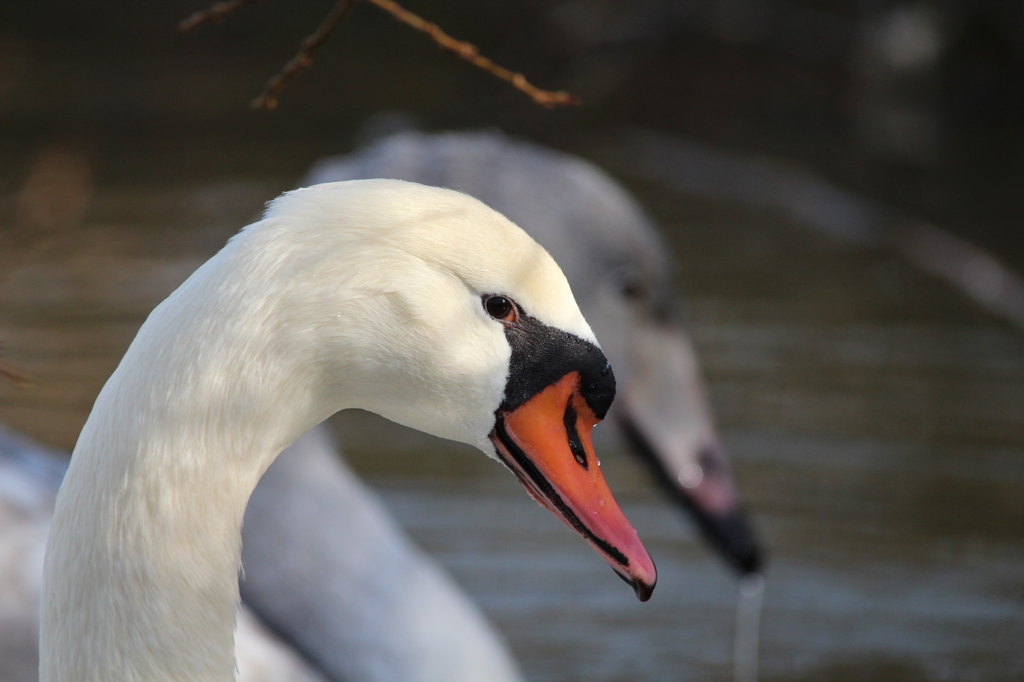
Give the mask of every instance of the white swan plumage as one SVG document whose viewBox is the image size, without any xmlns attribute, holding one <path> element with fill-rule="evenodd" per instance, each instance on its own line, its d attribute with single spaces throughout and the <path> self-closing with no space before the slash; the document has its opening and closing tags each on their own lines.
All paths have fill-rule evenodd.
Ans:
<svg viewBox="0 0 1024 682">
<path fill-rule="evenodd" d="M 284 195 L 270 206 L 264 219 L 245 229 L 153 311 L 101 393 L 82 432 L 58 498 L 45 562 L 40 649 L 40 679 L 231 680 L 235 663 L 231 638 L 238 595 L 239 531 L 246 502 L 261 474 L 285 446 L 336 410 L 358 406 L 432 434 L 472 444 L 509 465 L 535 498 L 583 535 L 610 565 L 646 599 L 655 583 L 654 566 L 608 492 L 589 447 L 589 428 L 606 411 L 614 389 L 609 368 L 557 265 L 543 249 L 503 217 L 462 194 L 396 181 L 357 181 L 318 186 Z"/>
</svg>

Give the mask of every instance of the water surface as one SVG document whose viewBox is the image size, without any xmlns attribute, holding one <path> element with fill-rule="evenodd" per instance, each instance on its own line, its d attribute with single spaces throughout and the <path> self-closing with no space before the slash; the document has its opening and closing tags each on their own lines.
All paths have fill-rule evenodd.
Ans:
<svg viewBox="0 0 1024 682">
<path fill-rule="evenodd" d="M 1024 673 L 1024 335 L 975 309 L 962 295 L 885 253 L 850 249 L 775 216 L 638 185 L 637 191 L 666 230 L 683 266 L 679 281 L 739 483 L 770 551 L 762 628 L 762 680 L 1020 680 Z M 602 457 L 607 478 L 659 567 L 659 585 L 651 602 L 641 605 L 585 544 L 526 497 L 511 475 L 481 455 L 402 431 L 393 434 L 382 421 L 350 414 L 336 421 L 356 467 L 366 474 L 410 533 L 445 565 L 502 628 L 532 681 L 729 680 L 737 582 L 701 544 L 680 514 L 665 503 L 638 466 L 613 446 Z M 0 291 L 0 333 L 11 359 L 38 377 L 29 391 L 0 386 L 0 419 L 48 443 L 70 448 L 96 394 L 152 306 L 287 183 L 270 181 L 197 187 L 100 188 L 82 226 L 47 236 L 14 240 L 21 250 L 5 253 Z"/>
</svg>

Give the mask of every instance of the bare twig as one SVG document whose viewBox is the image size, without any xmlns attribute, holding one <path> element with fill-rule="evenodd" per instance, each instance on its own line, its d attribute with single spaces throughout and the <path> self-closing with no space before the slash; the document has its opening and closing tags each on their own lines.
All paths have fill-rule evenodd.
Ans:
<svg viewBox="0 0 1024 682">
<path fill-rule="evenodd" d="M 510 84 L 527 95 L 537 104 L 549 108 L 557 106 L 580 104 L 579 97 L 564 91 L 549 91 L 538 88 L 527 81 L 524 74 L 509 70 L 480 55 L 478 48 L 470 43 L 455 39 L 447 34 L 437 25 L 422 18 L 406 9 L 393 0 L 365 0 L 391 15 L 394 19 L 430 36 L 439 47 L 456 55 L 478 68 Z M 271 110 L 276 108 L 280 94 L 290 81 L 305 71 L 312 63 L 312 55 L 326 40 L 335 27 L 360 0 L 339 0 L 315 32 L 303 41 L 296 55 L 272 78 L 268 81 L 260 95 L 251 102 L 251 107 Z M 260 0 L 226 0 L 215 4 L 208 9 L 197 12 L 179 24 L 182 30 L 191 32 L 208 23 L 219 23 L 227 15 L 245 5 L 254 3 Z"/>
<path fill-rule="evenodd" d="M 226 0 L 216 3 L 207 9 L 198 11 L 179 23 L 180 30 L 191 33 L 204 25 L 220 23 L 227 15 L 246 5 L 255 3 L 261 0 Z"/>
<path fill-rule="evenodd" d="M 262 93 L 250 103 L 253 108 L 271 110 L 276 108 L 278 101 L 277 97 L 290 81 L 305 71 L 312 63 L 312 55 L 326 40 L 333 29 L 354 7 L 359 0 L 338 0 L 325 19 L 315 31 L 303 41 L 297 54 L 284 66 L 282 70 L 267 82 Z"/>
<path fill-rule="evenodd" d="M 579 98 L 572 94 L 564 91 L 547 91 L 530 84 L 522 73 L 513 72 L 480 55 L 477 47 L 467 42 L 457 40 L 447 34 L 437 25 L 427 21 L 405 9 L 393 0 L 366 0 L 388 13 L 397 20 L 431 37 L 442 49 L 453 52 L 459 57 L 490 74 L 509 83 L 530 97 L 537 104 L 549 108 L 561 105 L 580 104 Z"/>
</svg>

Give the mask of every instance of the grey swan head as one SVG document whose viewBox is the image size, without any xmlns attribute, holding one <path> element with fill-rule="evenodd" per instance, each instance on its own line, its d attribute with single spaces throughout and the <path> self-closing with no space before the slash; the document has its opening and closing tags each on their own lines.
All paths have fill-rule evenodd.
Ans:
<svg viewBox="0 0 1024 682">
<path fill-rule="evenodd" d="M 683 307 L 674 290 L 675 267 L 671 252 L 652 221 L 626 190 L 600 169 L 585 160 L 491 131 L 430 133 L 405 130 L 376 140 L 351 154 L 323 159 L 312 168 L 301 184 L 372 177 L 388 177 L 454 189 L 473 196 L 512 219 L 550 252 L 569 280 L 581 309 L 602 342 L 602 347 L 615 368 L 620 394 L 610 413 L 611 426 L 645 464 L 662 489 L 688 513 L 711 546 L 740 574 L 760 571 L 764 555 L 734 483 L 727 455 L 715 428 L 696 354 L 685 330 Z"/>
</svg>

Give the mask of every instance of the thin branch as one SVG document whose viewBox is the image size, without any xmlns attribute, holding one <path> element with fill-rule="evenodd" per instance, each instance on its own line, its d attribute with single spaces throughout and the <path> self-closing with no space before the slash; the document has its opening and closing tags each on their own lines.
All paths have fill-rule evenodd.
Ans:
<svg viewBox="0 0 1024 682">
<path fill-rule="evenodd" d="M 470 43 L 458 40 L 448 35 L 438 26 L 407 10 L 393 0 L 365 0 L 386 12 L 398 21 L 428 35 L 443 49 L 451 52 L 478 68 L 510 84 L 530 97 L 535 103 L 548 108 L 564 105 L 575 105 L 580 103 L 579 97 L 564 91 L 549 91 L 541 89 L 529 83 L 524 74 L 509 70 L 480 55 L 478 48 Z M 324 43 L 337 24 L 345 17 L 360 0 L 339 0 L 315 32 L 303 41 L 296 55 L 272 78 L 268 81 L 260 95 L 250 103 L 252 107 L 270 110 L 276 108 L 279 96 L 288 83 L 311 66 L 313 53 Z M 244 6 L 261 0 L 223 0 L 204 10 L 199 11 L 180 23 L 181 30 L 191 32 L 206 24 L 220 22 L 229 14 Z"/>
<path fill-rule="evenodd" d="M 513 72 L 480 55 L 477 47 L 467 42 L 457 40 L 448 35 L 437 25 L 422 18 L 405 9 L 393 0 L 366 0 L 388 13 L 397 20 L 431 37 L 442 49 L 452 52 L 469 63 L 502 80 L 508 82 L 531 98 L 537 104 L 549 108 L 561 105 L 572 105 L 581 103 L 578 97 L 565 91 L 547 91 L 530 84 L 522 73 Z"/>
<path fill-rule="evenodd" d="M 305 71 L 312 63 L 312 55 L 326 40 L 331 32 L 340 21 L 352 10 L 359 0 L 339 0 L 315 32 L 303 41 L 297 54 L 285 65 L 281 71 L 268 81 L 260 95 L 250 103 L 252 108 L 270 110 L 275 109 L 278 103 L 278 96 L 290 81 Z"/>
<path fill-rule="evenodd" d="M 229 14 L 246 5 L 253 4 L 261 0 L 226 0 L 216 3 L 207 9 L 198 11 L 179 23 L 180 30 L 191 33 L 207 24 L 218 24 Z"/>
</svg>

